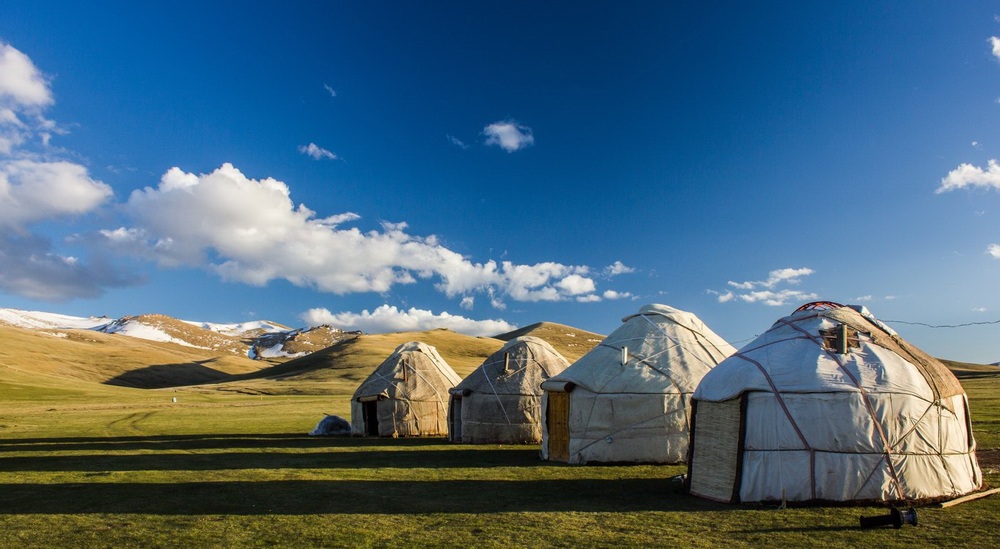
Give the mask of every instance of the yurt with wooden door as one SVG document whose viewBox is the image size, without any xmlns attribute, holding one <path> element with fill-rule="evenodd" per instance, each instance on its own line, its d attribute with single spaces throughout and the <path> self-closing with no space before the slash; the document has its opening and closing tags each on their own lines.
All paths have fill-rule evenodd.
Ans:
<svg viewBox="0 0 1000 549">
<path fill-rule="evenodd" d="M 531 443 L 536 444 L 541 441 L 541 383 L 569 367 L 568 361 L 546 341 L 536 337 L 524 336 L 509 341 L 450 391 L 449 422 L 449 439 L 455 442 L 471 443 L 522 444 Z"/>
<path fill-rule="evenodd" d="M 956 377 L 940 362 L 910 344 L 860 306 L 844 306 L 828 301 L 805 304 L 704 376 L 695 394 L 687 490 L 694 495 L 722 502 L 805 501 L 917 501 L 954 497 L 978 489 L 983 479 L 977 462 L 966 394 Z"/>
<path fill-rule="evenodd" d="M 543 459 L 579 464 L 594 462 L 678 463 L 686 460 L 689 440 L 690 398 L 702 377 L 736 350 L 713 332 L 694 314 L 664 305 L 652 304 L 641 307 L 638 313 L 625 317 L 622 324 L 597 346 L 561 373 L 542 383 L 544 424 L 541 451 Z"/>
<path fill-rule="evenodd" d="M 433 347 L 419 342 L 408 342 L 399 346 L 356 390 L 351 400 L 351 427 L 354 435 L 394 437 L 446 436 L 448 432 L 447 423 L 448 390 L 460 382 L 460 378 Z"/>
</svg>

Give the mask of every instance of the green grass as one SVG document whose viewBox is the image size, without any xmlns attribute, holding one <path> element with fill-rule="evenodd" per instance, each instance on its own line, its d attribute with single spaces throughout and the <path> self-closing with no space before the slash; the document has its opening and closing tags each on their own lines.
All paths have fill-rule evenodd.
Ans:
<svg viewBox="0 0 1000 549">
<path fill-rule="evenodd" d="M 167 389 L 135 389 L 102 383 L 152 358 L 190 350 L 127 341 L 119 348 L 109 336 L 87 341 L 10 333 L 17 342 L 44 346 L 31 355 L 0 357 L 0 547 L 253 547 L 388 546 L 734 546 L 933 546 L 972 547 L 990 544 L 1000 524 L 1000 495 L 946 509 L 920 508 L 918 527 L 864 531 L 857 528 L 859 515 L 885 514 L 885 508 L 737 506 L 718 504 L 683 495 L 672 478 L 686 471 L 683 466 L 570 466 L 539 461 L 536 446 L 474 446 L 450 444 L 441 439 L 375 439 L 306 437 L 325 412 L 349 417 L 349 396 L 360 380 L 398 343 L 388 336 L 333 347 L 312 359 L 256 371 L 261 365 L 230 363 L 227 383 Z M 966 386 L 987 483 L 1000 487 L 1000 377 L 969 367 Z M 428 334 L 458 370 L 470 371 L 502 342 L 483 338 L 472 348 L 466 339 L 444 331 Z M 102 366 L 100 356 L 113 347 L 120 363 Z M 156 364 L 196 363 L 203 359 L 193 354 Z"/>
<path fill-rule="evenodd" d="M 0 401 L 0 547 L 106 546 L 137 547 L 184 546 L 463 546 L 720 546 L 798 546 L 823 544 L 832 547 L 928 545 L 975 546 L 990 542 L 1000 522 L 1000 497 L 987 498 L 948 509 L 921 508 L 919 526 L 872 531 L 856 528 L 859 515 L 885 514 L 884 508 L 814 507 L 781 510 L 771 506 L 729 506 L 682 495 L 671 478 L 684 472 L 683 466 L 569 466 L 539 461 L 536 447 L 452 445 L 441 439 L 377 439 L 308 437 L 304 434 L 327 412 L 348 416 L 346 397 L 220 394 L 196 390 L 141 390 L 107 387 L 104 392 L 60 403 Z M 981 448 L 997 448 L 1000 379 L 980 378 L 967 381 Z M 987 468 L 987 482 L 1000 486 L 1000 472 Z"/>
</svg>

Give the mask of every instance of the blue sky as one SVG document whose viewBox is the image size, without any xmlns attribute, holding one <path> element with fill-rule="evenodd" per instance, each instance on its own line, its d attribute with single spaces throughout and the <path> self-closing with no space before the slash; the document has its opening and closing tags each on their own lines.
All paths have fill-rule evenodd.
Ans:
<svg viewBox="0 0 1000 549">
<path fill-rule="evenodd" d="M 644 303 L 659 302 L 692 311 L 738 347 L 805 302 L 818 299 L 864 304 L 908 339 L 939 357 L 985 362 L 1000 361 L 1000 323 L 946 329 L 918 326 L 988 323 L 1000 318 L 1000 74 L 1000 7 L 991 2 L 934 3 L 852 2 L 804 6 L 799 3 L 597 3 L 538 6 L 534 3 L 291 2 L 248 6 L 241 3 L 80 3 L 0 2 L 0 306 L 84 315 L 160 313 L 191 320 L 230 322 L 264 318 L 294 326 L 327 321 L 370 331 L 447 326 L 469 333 L 493 333 L 547 319 L 607 334 Z"/>
</svg>

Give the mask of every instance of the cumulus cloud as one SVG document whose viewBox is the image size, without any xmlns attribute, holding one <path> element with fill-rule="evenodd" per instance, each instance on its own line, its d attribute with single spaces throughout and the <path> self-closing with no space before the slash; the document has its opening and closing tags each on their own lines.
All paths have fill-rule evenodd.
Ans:
<svg viewBox="0 0 1000 549">
<path fill-rule="evenodd" d="M 474 308 L 475 300 L 474 296 L 466 296 L 461 299 L 460 305 L 463 309 L 467 310 L 471 310 Z"/>
<path fill-rule="evenodd" d="M 54 123 L 44 118 L 43 111 L 54 103 L 48 80 L 35 66 L 29 57 L 10 45 L 0 41 L 0 155 L 13 155 L 33 137 L 37 136 L 43 146 L 47 146 L 52 133 L 63 133 Z"/>
<path fill-rule="evenodd" d="M 320 147 L 314 143 L 310 143 L 307 145 L 302 145 L 298 147 L 299 152 L 307 155 L 316 160 L 328 159 L 333 160 L 337 158 L 336 154 L 324 148 Z"/>
<path fill-rule="evenodd" d="M 1000 259 L 1000 244 L 993 243 L 989 245 L 986 251 L 987 254 L 996 259 Z"/>
<path fill-rule="evenodd" d="M 989 41 L 991 45 L 992 55 L 997 58 L 998 61 L 1000 61 L 1000 37 L 990 37 Z"/>
<path fill-rule="evenodd" d="M 413 308 L 403 311 L 394 306 L 383 305 L 371 311 L 364 310 L 360 313 L 348 312 L 332 313 L 326 308 L 315 308 L 301 314 L 300 318 L 310 326 L 325 324 L 347 330 L 360 330 L 367 333 L 379 333 L 409 331 L 423 331 L 441 328 L 446 328 L 459 333 L 474 336 L 491 336 L 514 330 L 517 326 L 502 320 L 475 320 L 445 312 L 436 314 L 428 310 Z"/>
<path fill-rule="evenodd" d="M 50 239 L 31 233 L 31 225 L 39 222 L 80 216 L 99 210 L 114 194 L 109 186 L 90 177 L 87 168 L 79 164 L 55 158 L 48 146 L 52 135 L 64 133 L 54 122 L 44 117 L 44 110 L 55 103 L 48 80 L 25 54 L 8 44 L 0 42 L 0 291 L 33 299 L 57 301 L 101 295 L 107 287 L 134 284 L 137 279 L 120 273 L 101 258 L 90 260 L 54 250 Z"/>
<path fill-rule="evenodd" d="M 0 225 L 10 228 L 19 228 L 29 223 L 45 219 L 82 214 L 93 210 L 108 200 L 113 194 L 109 186 L 90 177 L 86 168 L 78 164 L 63 161 L 49 162 L 40 162 L 24 159 L 0 161 Z"/>
<path fill-rule="evenodd" d="M 949 191 L 971 187 L 991 188 L 1000 190 L 1000 164 L 994 159 L 990 159 L 986 169 L 964 163 L 948 173 L 941 181 L 941 185 L 934 191 L 938 194 Z"/>
<path fill-rule="evenodd" d="M 709 290 L 709 293 L 716 294 L 718 303 L 725 303 L 733 301 L 739 301 L 747 303 L 760 303 L 772 306 L 782 306 L 794 301 L 805 301 L 817 299 L 818 295 L 814 293 L 795 289 L 774 289 L 778 286 L 784 284 L 796 285 L 801 282 L 800 278 L 815 273 L 811 268 L 784 268 L 771 271 L 767 279 L 760 281 L 728 282 L 729 287 L 739 291 L 728 290 L 724 292 Z"/>
<path fill-rule="evenodd" d="M 609 277 L 624 274 L 634 273 L 635 269 L 631 267 L 626 266 L 620 261 L 616 261 L 611 265 L 605 267 L 604 272 L 605 276 Z"/>
<path fill-rule="evenodd" d="M 338 294 L 361 292 L 384 292 L 398 284 L 412 284 L 419 280 L 436 279 L 435 287 L 450 297 L 486 293 L 495 307 L 502 308 L 503 298 L 529 302 L 566 300 L 597 289 L 587 267 L 548 262 L 526 265 L 508 261 L 477 263 L 441 245 L 433 235 L 425 237 L 409 234 L 405 223 L 382 223 L 381 229 L 364 232 L 356 228 L 340 228 L 341 224 L 360 218 L 352 213 L 320 218 L 309 207 L 293 204 L 287 184 L 272 178 L 251 180 L 229 163 L 211 173 L 198 175 L 173 168 L 165 173 L 157 187 L 133 191 L 124 209 L 136 225 L 119 229 L 145 238 L 144 254 L 166 267 L 206 265 L 225 279 L 261 286 L 274 279 L 284 279 L 296 285 Z"/>
<path fill-rule="evenodd" d="M 763 281 L 753 281 L 739 282 L 729 281 L 728 285 L 741 290 L 749 290 L 762 287 L 767 288 L 774 288 L 777 284 L 785 282 L 792 284 L 797 284 L 802 276 L 813 274 L 814 270 L 807 268 L 786 268 L 771 271 L 767 279 Z"/>
<path fill-rule="evenodd" d="M 514 121 L 505 121 L 491 123 L 484 128 L 483 133 L 487 138 L 486 145 L 495 145 L 500 147 L 510 153 L 524 148 L 534 144 L 534 137 L 531 128 L 520 124 Z"/>
<path fill-rule="evenodd" d="M 634 296 L 629 292 L 620 292 L 613 290 L 607 290 L 602 294 L 604 299 L 611 300 L 626 299 Z"/>
<path fill-rule="evenodd" d="M 12 46 L 0 41 L 0 104 L 8 108 L 14 105 L 21 107 L 45 107 L 51 105 L 54 101 L 47 79 L 43 75 L 35 66 L 29 57 Z"/>
</svg>

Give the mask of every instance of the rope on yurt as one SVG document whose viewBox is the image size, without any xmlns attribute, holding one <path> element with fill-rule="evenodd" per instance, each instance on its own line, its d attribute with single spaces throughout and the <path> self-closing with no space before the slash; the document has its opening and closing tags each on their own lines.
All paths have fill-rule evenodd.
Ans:
<svg viewBox="0 0 1000 549">
<path fill-rule="evenodd" d="M 849 370 L 837 354 L 825 348 L 821 339 L 795 324 L 810 317 L 796 318 L 794 322 L 783 319 L 777 321 L 801 333 L 817 345 L 837 364 L 839 369 L 847 376 L 862 395 L 862 399 L 880 438 L 885 452 L 885 460 L 891 477 L 894 483 L 899 499 L 904 500 L 905 498 L 900 481 L 891 458 L 892 454 L 892 449 L 867 393 L 858 379 Z M 813 483 L 815 485 L 814 470 L 810 472 Z"/>
<path fill-rule="evenodd" d="M 511 433 L 512 438 L 516 437 L 516 432 L 514 429 L 508 414 L 491 380 L 486 368 L 481 368 L 489 386 L 503 414 L 506 423 Z M 509 354 L 505 353 L 505 360 L 509 358 Z"/>
<path fill-rule="evenodd" d="M 792 416 L 785 402 L 767 371 L 759 362 L 739 352 L 732 356 L 738 357 L 756 366 L 767 382 L 776 400 L 800 441 L 809 453 L 810 465 L 810 483 L 811 499 L 816 499 L 815 460 L 815 451 L 807 441 L 804 435 Z M 767 347 L 770 343 L 757 348 Z"/>
<path fill-rule="evenodd" d="M 682 343 L 676 338 L 671 336 L 660 323 L 653 322 L 649 317 L 654 315 L 646 314 L 635 315 L 640 317 L 653 328 L 653 334 L 649 334 L 645 337 L 625 338 L 610 342 L 606 340 L 600 343 L 597 347 L 606 347 L 620 352 L 623 347 L 628 347 L 627 343 L 633 341 L 666 340 L 670 343 L 664 346 L 661 350 L 647 357 L 636 354 L 630 353 L 630 358 L 634 358 L 636 362 L 664 376 L 675 389 L 681 398 L 681 409 L 661 412 L 656 417 L 683 411 L 685 426 L 690 430 L 690 417 L 686 411 L 689 406 L 688 402 L 684 397 L 692 394 L 683 390 L 669 373 L 657 367 L 650 362 L 657 357 L 674 349 L 682 347 Z M 704 335 L 683 325 L 672 321 L 663 314 L 654 314 L 675 325 L 684 328 L 696 335 L 696 341 L 706 339 Z M 637 422 L 625 426 L 606 436 L 613 436 L 650 420 L 643 419 Z M 594 412 L 594 407 L 592 404 L 583 432 L 585 437 L 589 432 L 590 420 Z M 611 376 L 594 394 L 604 394 L 604 388 L 617 376 Z M 697 354 L 692 354 L 696 359 L 710 367 L 714 366 Z M 580 449 L 581 451 L 594 444 L 601 438 Z"/>
</svg>

